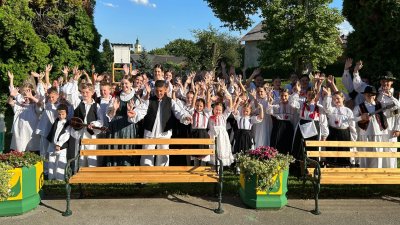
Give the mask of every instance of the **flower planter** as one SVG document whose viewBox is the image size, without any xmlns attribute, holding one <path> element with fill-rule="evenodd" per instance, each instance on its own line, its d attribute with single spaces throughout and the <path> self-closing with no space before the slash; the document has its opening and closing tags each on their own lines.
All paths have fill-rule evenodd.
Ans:
<svg viewBox="0 0 400 225">
<path fill-rule="evenodd" d="M 287 204 L 287 198 L 286 196 L 287 188 L 288 170 L 284 170 L 283 172 L 278 175 L 275 184 L 268 193 L 260 191 L 256 189 L 257 185 L 257 180 L 256 176 L 251 176 L 253 177 L 247 178 L 242 172 L 240 175 L 240 188 L 239 193 L 242 200 L 248 207 L 256 209 L 279 209 Z"/>
<path fill-rule="evenodd" d="M 8 199 L 4 201 L 0 201 L 0 216 L 8 216 L 19 215 L 29 211 L 37 207 L 40 202 L 39 192 L 42 187 L 43 183 L 43 162 L 37 162 L 34 166 L 28 167 L 16 168 L 10 171 L 13 175 L 10 181 L 12 195 Z"/>
</svg>

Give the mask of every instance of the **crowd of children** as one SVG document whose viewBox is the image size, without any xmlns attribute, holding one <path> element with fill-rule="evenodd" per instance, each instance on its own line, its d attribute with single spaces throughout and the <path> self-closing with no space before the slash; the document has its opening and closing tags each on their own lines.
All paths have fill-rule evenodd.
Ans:
<svg viewBox="0 0 400 225">
<path fill-rule="evenodd" d="M 10 148 L 19 151 L 35 151 L 47 159 L 46 169 L 49 179 L 62 180 L 66 162 L 77 154 L 80 149 L 95 149 L 95 146 L 83 146 L 78 142 L 82 138 L 168 138 L 174 137 L 216 138 L 218 147 L 217 154 L 224 166 L 234 165 L 236 154 L 260 146 L 270 145 L 285 154 L 291 154 L 298 159 L 302 158 L 304 140 L 391 141 L 396 142 L 400 132 L 400 124 L 398 110 L 400 103 L 394 96 L 392 85 L 395 78 L 389 71 L 381 75 L 381 87 L 377 90 L 361 79 L 359 72 L 362 67 L 362 62 L 357 62 L 351 74 L 352 60 L 347 59 L 342 79 L 346 92 L 338 91 L 334 78 L 315 71 L 311 80 L 309 74 L 299 77 L 295 74 L 291 74 L 289 84 L 282 88 L 280 78 L 274 78 L 271 86 L 265 82 L 260 70 L 256 69 L 247 80 L 242 80 L 242 76 L 236 74 L 233 66 L 227 73 L 224 63 L 218 73 L 203 71 L 189 74 L 183 77 L 177 76 L 171 71 L 164 71 L 161 65 L 155 65 L 152 80 L 150 74 L 140 73 L 136 70 L 130 72 L 127 66 L 123 67 L 125 74 L 118 85 L 113 84 L 109 75 L 93 74 L 93 77 L 75 67 L 71 70 L 67 67 L 63 68 L 61 77 L 51 83 L 49 75 L 53 66 L 47 65 L 43 74 L 31 73 L 34 83 L 25 82 L 18 88 L 13 85 L 13 74 L 9 71 L 10 87 L 10 95 L 8 101 L 14 112 L 13 134 Z M 166 156 L 116 157 L 97 158 L 93 156 L 81 158 L 81 165 L 92 166 L 125 166 L 129 165 L 166 166 L 170 165 L 170 157 Z M 374 158 L 354 160 L 332 158 L 329 162 L 348 166 L 358 164 L 362 167 L 397 167 L 397 160 Z M 203 164 L 214 164 L 216 160 L 211 157 L 191 156 L 186 163 Z M 139 146 L 118 145 L 109 147 L 113 149 L 133 149 Z M 387 149 L 365 148 L 358 151 L 397 151 L 397 149 Z M 142 149 L 169 148 L 169 146 L 143 145 Z M 80 129 L 75 126 L 76 119 L 87 125 Z M 106 132 L 98 127 L 108 127 Z"/>
</svg>

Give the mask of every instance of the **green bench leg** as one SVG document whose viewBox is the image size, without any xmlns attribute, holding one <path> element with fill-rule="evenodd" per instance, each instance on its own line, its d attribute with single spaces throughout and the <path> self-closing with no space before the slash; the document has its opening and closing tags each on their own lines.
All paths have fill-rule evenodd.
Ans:
<svg viewBox="0 0 400 225">
<path fill-rule="evenodd" d="M 70 199 L 71 185 L 70 187 L 69 183 L 66 183 L 66 190 L 67 196 L 66 203 L 67 201 L 66 211 L 61 214 L 64 216 L 68 216 L 72 215 L 72 211 L 70 209 Z"/>
<path fill-rule="evenodd" d="M 220 214 L 224 213 L 224 210 L 222 208 L 222 198 L 223 180 L 223 166 L 221 161 L 220 160 L 219 170 L 219 174 L 218 191 L 218 208 L 214 210 L 215 213 Z"/>
</svg>

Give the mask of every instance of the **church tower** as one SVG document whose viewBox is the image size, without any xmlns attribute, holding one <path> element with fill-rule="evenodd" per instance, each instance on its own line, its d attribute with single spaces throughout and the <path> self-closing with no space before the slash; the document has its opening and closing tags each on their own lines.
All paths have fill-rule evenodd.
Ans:
<svg viewBox="0 0 400 225">
<path fill-rule="evenodd" d="M 136 54 L 140 54 L 142 51 L 142 47 L 139 42 L 138 38 L 137 37 L 136 42 L 134 46 L 134 53 Z"/>
</svg>

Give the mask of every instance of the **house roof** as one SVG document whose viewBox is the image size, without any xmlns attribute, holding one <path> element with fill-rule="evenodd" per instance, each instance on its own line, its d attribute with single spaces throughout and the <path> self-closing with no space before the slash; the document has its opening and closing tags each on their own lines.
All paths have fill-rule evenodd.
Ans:
<svg viewBox="0 0 400 225">
<path fill-rule="evenodd" d="M 261 31 L 262 27 L 262 22 L 259 23 L 245 35 L 239 40 L 242 41 L 253 41 L 264 40 L 264 33 Z"/>
<path fill-rule="evenodd" d="M 133 48 L 133 45 L 131 44 L 117 43 L 111 43 L 111 45 L 112 47 L 117 46 L 130 46 L 128 47 Z"/>
</svg>

